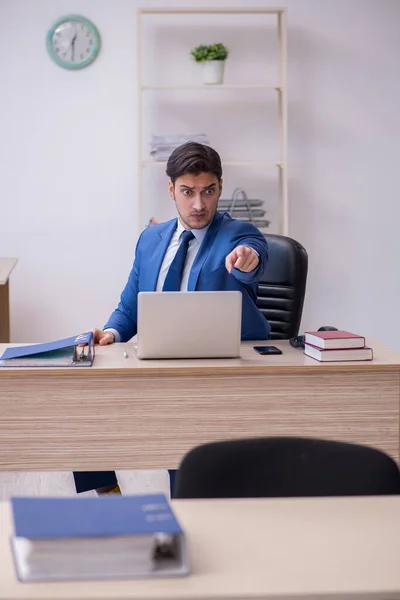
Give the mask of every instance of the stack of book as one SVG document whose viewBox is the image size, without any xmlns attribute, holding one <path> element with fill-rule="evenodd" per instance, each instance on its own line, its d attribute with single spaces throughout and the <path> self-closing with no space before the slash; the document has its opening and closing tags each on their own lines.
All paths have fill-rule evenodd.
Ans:
<svg viewBox="0 0 400 600">
<path fill-rule="evenodd" d="M 373 360 L 373 350 L 365 345 L 365 337 L 347 331 L 339 330 L 334 331 L 305 332 L 305 344 L 304 353 L 308 356 L 321 362 L 340 361 L 352 361 Z"/>
<path fill-rule="evenodd" d="M 130 496 L 107 496 L 99 498 L 13 498 L 11 502 L 14 525 L 14 533 L 12 537 L 12 547 L 18 579 L 23 582 L 167 577 L 188 575 L 189 571 L 189 562 L 185 536 L 165 496 L 161 494 Z"/>
</svg>

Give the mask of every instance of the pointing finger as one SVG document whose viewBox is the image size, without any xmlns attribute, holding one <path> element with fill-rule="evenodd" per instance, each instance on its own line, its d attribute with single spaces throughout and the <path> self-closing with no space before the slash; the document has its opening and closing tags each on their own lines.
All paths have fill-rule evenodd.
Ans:
<svg viewBox="0 0 400 600">
<path fill-rule="evenodd" d="M 233 264 L 235 259 L 234 258 L 231 252 L 226 258 L 225 265 L 228 272 L 228 273 L 232 273 Z"/>
</svg>

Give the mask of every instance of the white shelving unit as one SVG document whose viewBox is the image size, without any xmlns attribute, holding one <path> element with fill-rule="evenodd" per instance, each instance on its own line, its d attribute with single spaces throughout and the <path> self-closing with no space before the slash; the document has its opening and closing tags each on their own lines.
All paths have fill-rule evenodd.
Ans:
<svg viewBox="0 0 400 600">
<path fill-rule="evenodd" d="M 178 85 L 174 86 L 164 85 L 140 86 L 142 91 L 147 90 L 198 90 L 209 89 L 207 90 L 218 89 L 272 89 L 277 90 L 282 89 L 276 86 L 271 86 L 260 84 L 249 85 L 245 84 L 240 85 L 236 84 L 228 85 L 230 84 L 221 84 L 217 86 L 213 85 Z"/>
<path fill-rule="evenodd" d="M 284 8 L 270 9 L 257 8 L 251 9 L 217 8 L 139 8 L 137 22 L 137 55 L 138 93 L 138 154 L 139 158 L 138 181 L 138 222 L 141 228 L 145 226 L 143 204 L 144 193 L 143 186 L 143 169 L 165 167 L 166 161 L 144 160 L 143 155 L 143 95 L 150 91 L 205 91 L 211 94 L 217 90 L 275 90 L 277 97 L 278 137 L 278 155 L 275 161 L 251 160 L 223 160 L 223 166 L 251 167 L 255 166 L 275 167 L 277 171 L 279 196 L 279 206 L 278 233 L 288 236 L 287 145 L 287 111 L 286 66 L 287 59 L 286 42 L 287 37 L 286 26 L 286 14 Z M 278 80 L 270 85 L 257 83 L 241 84 L 202 85 L 180 84 L 175 85 L 163 84 L 155 84 L 147 85 L 143 83 L 143 63 L 142 59 L 143 41 L 143 18 L 157 15 L 276 15 L 276 26 L 278 55 L 277 76 Z"/>
</svg>

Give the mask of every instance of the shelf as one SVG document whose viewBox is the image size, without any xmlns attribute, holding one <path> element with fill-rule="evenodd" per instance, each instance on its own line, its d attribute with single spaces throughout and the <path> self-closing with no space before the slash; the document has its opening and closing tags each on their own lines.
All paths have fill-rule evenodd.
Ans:
<svg viewBox="0 0 400 600">
<path fill-rule="evenodd" d="M 263 14 L 273 14 L 280 15 L 285 13 L 285 8 L 270 8 L 266 9 L 262 8 L 251 8 L 247 9 L 235 8 L 183 8 L 155 8 L 139 8 L 138 12 L 142 14 L 216 14 L 249 14 L 247 15 L 256 14 L 260 15 Z"/>
<path fill-rule="evenodd" d="M 222 161 L 222 166 L 276 166 L 280 168 L 284 168 L 285 164 L 283 162 L 265 161 Z M 150 160 L 148 161 L 142 161 L 142 167 L 152 166 L 161 166 L 165 167 L 168 161 L 156 161 Z"/>
<path fill-rule="evenodd" d="M 173 107 L 178 117 L 182 102 L 190 107 L 191 96 L 196 92 L 203 109 L 203 114 L 207 115 L 208 105 L 230 104 L 229 90 L 233 100 L 249 100 L 249 110 L 252 102 L 262 103 L 269 111 L 272 102 L 277 104 L 276 116 L 277 122 L 277 146 L 275 150 L 270 150 L 273 159 L 268 161 L 268 150 L 259 153 L 260 160 L 222 160 L 222 165 L 227 171 L 227 175 L 235 180 L 256 169 L 262 179 L 270 178 L 277 180 L 278 194 L 278 229 L 280 234 L 288 235 L 287 132 L 287 42 L 286 9 L 274 7 L 263 8 L 241 7 L 243 8 L 214 7 L 189 8 L 181 7 L 154 7 L 138 8 L 137 29 L 138 117 L 138 224 L 146 225 L 143 218 L 145 201 L 144 180 L 154 172 L 153 167 L 159 167 L 157 174 L 165 172 L 167 161 L 153 160 L 157 156 L 167 156 L 167 154 L 150 154 L 144 144 L 143 133 L 144 108 L 148 102 L 154 100 L 160 109 L 167 103 L 169 111 Z M 151 26 L 153 16 L 160 17 L 154 24 L 158 25 L 170 21 L 176 15 L 189 15 L 192 22 L 196 22 L 207 31 L 213 15 L 219 16 L 213 21 L 223 28 L 230 22 L 227 18 L 233 17 L 238 25 L 244 20 L 251 26 L 258 26 L 265 22 L 265 34 L 270 36 L 270 27 L 274 24 L 277 47 L 277 71 L 256 80 L 252 78 L 248 83 L 240 83 L 204 84 L 199 75 L 188 73 L 187 77 L 182 73 L 175 84 L 168 79 L 159 80 L 152 72 L 146 73 L 142 58 L 144 26 Z M 173 24 L 187 29 L 185 18 L 174 19 Z M 155 121 L 152 111 L 147 111 L 146 117 Z M 228 128 L 231 115 L 228 111 L 225 116 Z M 202 92 L 209 89 L 220 90 L 220 93 Z M 196 113 L 188 121 L 196 123 Z M 184 129 L 188 129 L 189 124 L 185 121 Z M 258 48 L 254 47 L 253 52 L 259 52 Z M 208 22 L 202 16 L 209 16 Z M 242 153 L 246 159 L 245 147 Z M 240 39 L 236 44 L 240 49 Z M 273 160 L 274 155 L 280 158 Z M 154 93 L 146 95 L 150 90 Z M 253 156 L 258 154 L 253 150 Z"/>
<path fill-rule="evenodd" d="M 267 85 L 261 84 L 218 84 L 186 85 L 167 85 L 150 85 L 142 86 L 141 89 L 143 91 L 156 90 L 189 90 L 220 89 L 224 89 L 228 90 L 235 89 L 270 89 L 278 91 L 282 91 L 284 87 L 278 86 Z"/>
</svg>

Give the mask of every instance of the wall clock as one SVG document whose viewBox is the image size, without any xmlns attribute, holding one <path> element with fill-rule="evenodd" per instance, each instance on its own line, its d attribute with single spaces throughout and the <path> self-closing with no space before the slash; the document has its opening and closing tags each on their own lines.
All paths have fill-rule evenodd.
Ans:
<svg viewBox="0 0 400 600">
<path fill-rule="evenodd" d="M 47 34 L 46 43 L 47 49 L 52 59 L 60 66 L 67 69 L 80 69 L 87 66 L 93 62 L 99 53 L 100 47 L 100 36 L 96 27 L 87 19 L 81 16 L 75 15 L 69 15 L 59 19 L 52 25 Z"/>
</svg>

